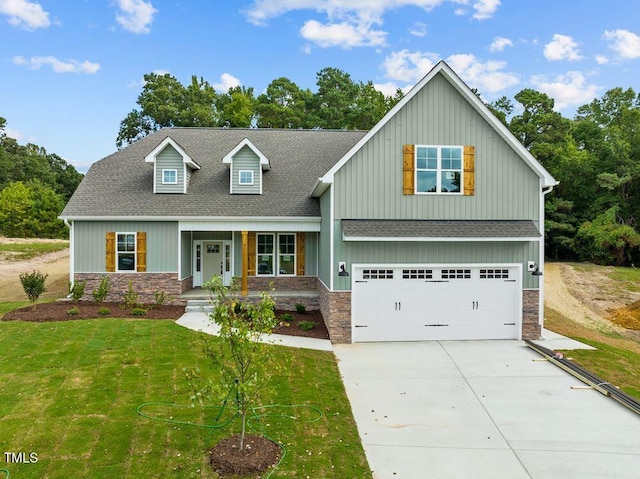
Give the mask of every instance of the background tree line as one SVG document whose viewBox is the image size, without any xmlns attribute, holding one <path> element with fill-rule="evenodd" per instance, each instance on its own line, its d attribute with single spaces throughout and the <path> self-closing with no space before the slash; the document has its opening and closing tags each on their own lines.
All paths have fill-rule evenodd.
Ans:
<svg viewBox="0 0 640 479">
<path fill-rule="evenodd" d="M 502 97 L 486 105 L 560 183 L 546 198 L 546 253 L 552 259 L 590 261 L 603 264 L 631 265 L 640 263 L 640 236 L 637 222 L 640 217 L 640 96 L 633 89 L 613 88 L 601 97 L 577 109 L 574 119 L 566 118 L 554 110 L 554 100 L 545 94 L 531 89 L 523 89 L 512 98 Z M 163 127 L 208 127 L 370 129 L 404 96 L 400 89 L 392 96 L 387 96 L 375 89 L 372 82 L 356 82 L 344 71 L 334 68 L 325 68 L 316 74 L 316 92 L 301 88 L 291 80 L 281 77 L 273 80 L 262 94 L 255 96 L 253 88 L 241 86 L 231 88 L 226 92 L 217 92 L 205 79 L 194 76 L 185 86 L 170 74 L 147 74 L 135 108 L 121 122 L 115 145 L 121 148 Z M 58 156 L 35 145 L 21 146 L 3 133 L 5 120 L 0 117 L 0 232 L 6 235 L 27 236 L 58 236 L 66 234 L 56 217 L 79 183 L 82 175 Z"/>
<path fill-rule="evenodd" d="M 5 134 L 6 120 L 0 116 L 0 234 L 10 237 L 30 237 L 63 238 L 67 236 L 67 231 L 62 221 L 57 219 L 64 206 L 79 184 L 83 175 L 58 155 L 49 153 L 43 148 L 33 144 L 19 145 L 17 141 Z"/>
</svg>

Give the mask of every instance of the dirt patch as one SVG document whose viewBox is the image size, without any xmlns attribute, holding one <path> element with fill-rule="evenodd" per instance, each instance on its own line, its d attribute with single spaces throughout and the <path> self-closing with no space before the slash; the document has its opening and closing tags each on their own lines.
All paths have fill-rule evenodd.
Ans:
<svg viewBox="0 0 640 479">
<path fill-rule="evenodd" d="M 260 473 L 265 471 L 279 461 L 282 452 L 279 446 L 267 439 L 263 437 L 251 435 L 245 436 L 244 447 L 241 451 L 239 445 L 240 441 L 237 435 L 222 440 L 215 447 L 210 450 L 210 463 L 215 471 L 222 477 L 227 477 L 237 475 L 243 475 Z"/>
<path fill-rule="evenodd" d="M 69 271 L 69 248 L 45 254 L 26 260 L 17 260 L 11 255 L 3 255 L 0 259 L 0 302 L 13 302 L 27 299 L 20 282 L 19 275 L 37 270 L 49 275 L 46 281 L 47 292 L 41 297 L 44 299 L 65 297 L 68 293 Z M 13 243 L 54 242 L 62 242 L 62 240 L 31 239 L 11 238 L 0 237 L 0 243 Z"/>
<path fill-rule="evenodd" d="M 627 329 L 632 330 L 637 332 L 640 331 L 640 301 L 637 301 L 629 305 L 615 310 L 610 316 L 610 320 L 615 324 Z"/>
</svg>

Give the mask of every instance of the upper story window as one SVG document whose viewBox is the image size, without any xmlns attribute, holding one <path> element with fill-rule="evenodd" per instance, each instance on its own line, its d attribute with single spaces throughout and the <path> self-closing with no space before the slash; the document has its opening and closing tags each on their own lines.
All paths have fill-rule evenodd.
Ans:
<svg viewBox="0 0 640 479">
<path fill-rule="evenodd" d="M 136 233 L 117 233 L 116 238 L 116 263 L 117 271 L 136 271 Z"/>
<path fill-rule="evenodd" d="M 416 146 L 415 173 L 416 171 L 416 193 L 462 193 L 463 150 L 463 146 Z"/>
<path fill-rule="evenodd" d="M 178 173 L 177 169 L 163 169 L 162 172 L 162 184 L 177 184 L 178 180 Z"/>
<path fill-rule="evenodd" d="M 238 173 L 238 184 L 241 185 L 253 185 L 254 183 L 254 172 L 251 170 L 239 170 Z"/>
</svg>

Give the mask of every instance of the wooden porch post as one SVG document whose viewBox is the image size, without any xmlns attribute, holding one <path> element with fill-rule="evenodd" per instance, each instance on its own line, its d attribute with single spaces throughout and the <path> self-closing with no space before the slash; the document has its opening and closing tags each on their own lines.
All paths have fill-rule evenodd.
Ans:
<svg viewBox="0 0 640 479">
<path fill-rule="evenodd" d="M 248 257 L 249 253 L 248 248 L 248 231 L 241 231 L 242 239 L 241 237 L 242 247 L 242 266 L 241 289 L 241 296 L 248 296 L 248 269 L 249 261 Z"/>
</svg>

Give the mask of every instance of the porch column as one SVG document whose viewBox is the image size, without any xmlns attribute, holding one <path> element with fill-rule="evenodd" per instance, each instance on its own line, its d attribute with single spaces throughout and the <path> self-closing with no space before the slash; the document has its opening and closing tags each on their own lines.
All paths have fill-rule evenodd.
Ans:
<svg viewBox="0 0 640 479">
<path fill-rule="evenodd" d="M 241 288 L 241 296 L 248 296 L 248 269 L 249 261 L 248 254 L 249 256 L 248 245 L 248 231 L 241 231 L 242 255 L 242 265 Z"/>
</svg>

